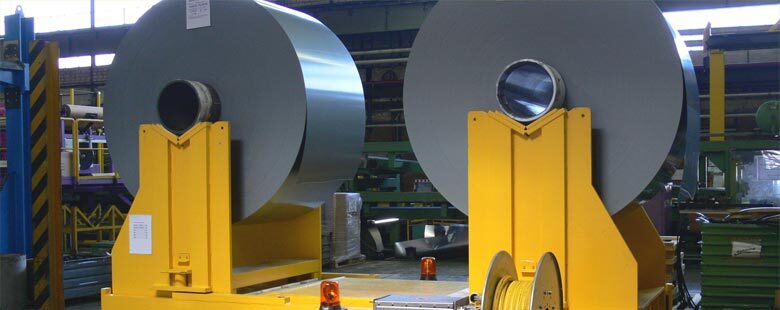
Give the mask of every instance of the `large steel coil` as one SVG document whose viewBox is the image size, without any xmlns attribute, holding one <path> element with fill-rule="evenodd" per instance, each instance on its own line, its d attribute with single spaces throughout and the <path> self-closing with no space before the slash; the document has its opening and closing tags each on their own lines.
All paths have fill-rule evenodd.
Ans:
<svg viewBox="0 0 780 310">
<path fill-rule="evenodd" d="M 688 139 L 686 166 L 691 167 L 686 176 L 688 191 L 695 190 L 696 145 L 698 138 L 698 91 L 688 53 L 653 2 L 649 1 L 440 1 L 430 13 L 415 40 L 406 72 L 404 99 L 406 125 L 414 151 L 428 177 L 450 202 L 462 211 L 467 213 L 467 112 L 482 110 L 512 110 L 498 103 L 506 95 L 529 99 L 529 94 L 521 89 L 505 93 L 497 89 L 507 68 L 521 60 L 539 61 L 555 69 L 565 83 L 564 108 L 588 107 L 593 111 L 594 161 L 594 185 L 609 211 L 614 214 L 634 199 L 646 197 L 669 181 L 675 166 L 681 166 Z M 532 120 L 539 115 L 519 106 L 514 116 L 518 121 Z M 555 88 L 545 88 L 544 98 L 551 98 Z"/>
<path fill-rule="evenodd" d="M 232 123 L 232 203 L 234 220 L 284 218 L 317 207 L 335 191 L 344 180 L 351 179 L 358 164 L 364 135 L 364 100 L 360 77 L 348 52 L 337 37 L 319 21 L 305 14 L 263 1 L 210 1 L 208 26 L 188 29 L 186 16 L 196 10 L 202 19 L 197 22 L 203 26 L 203 8 L 187 8 L 185 0 L 165 0 L 156 5 L 143 15 L 124 37 L 114 59 L 106 93 L 105 117 L 111 152 L 123 181 L 134 194 L 138 189 L 138 126 L 147 123 L 162 123 L 172 132 L 181 133 L 198 121 L 226 120 Z"/>
</svg>

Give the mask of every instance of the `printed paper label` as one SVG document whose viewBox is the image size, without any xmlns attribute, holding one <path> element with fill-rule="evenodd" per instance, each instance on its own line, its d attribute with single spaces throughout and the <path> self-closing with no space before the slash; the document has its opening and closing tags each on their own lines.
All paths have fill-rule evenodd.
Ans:
<svg viewBox="0 0 780 310">
<path fill-rule="evenodd" d="M 143 254 L 148 255 L 152 254 L 152 215 L 129 215 L 129 254 Z"/>
<path fill-rule="evenodd" d="M 186 29 L 192 29 L 211 26 L 210 11 L 210 0 L 186 0 Z"/>
<path fill-rule="evenodd" d="M 741 241 L 732 241 L 732 257 L 739 258 L 759 258 L 761 253 L 761 248 L 760 240 L 745 240 Z"/>
</svg>

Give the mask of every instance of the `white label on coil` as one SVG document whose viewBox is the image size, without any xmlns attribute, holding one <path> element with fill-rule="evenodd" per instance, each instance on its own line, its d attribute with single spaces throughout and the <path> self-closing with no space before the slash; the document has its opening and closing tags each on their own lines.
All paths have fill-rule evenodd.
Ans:
<svg viewBox="0 0 780 310">
<path fill-rule="evenodd" d="M 143 254 L 148 255 L 152 254 L 152 215 L 129 215 L 129 254 Z"/>
<path fill-rule="evenodd" d="M 731 256 L 737 258 L 756 258 L 760 257 L 762 247 L 759 240 L 745 240 L 743 241 L 732 241 L 732 251 Z"/>
<path fill-rule="evenodd" d="M 211 26 L 210 11 L 210 0 L 186 0 L 186 29 L 192 29 Z"/>
</svg>

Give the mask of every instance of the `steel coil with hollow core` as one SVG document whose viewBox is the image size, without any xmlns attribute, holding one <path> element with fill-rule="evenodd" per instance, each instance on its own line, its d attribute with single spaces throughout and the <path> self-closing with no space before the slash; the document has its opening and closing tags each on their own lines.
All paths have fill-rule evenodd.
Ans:
<svg viewBox="0 0 780 310">
<path fill-rule="evenodd" d="M 134 194 L 138 189 L 138 126 L 147 123 L 161 123 L 173 133 L 180 134 L 199 121 L 231 121 L 232 204 L 234 221 L 291 217 L 321 205 L 345 180 L 351 179 L 358 165 L 363 141 L 365 118 L 362 85 L 358 72 L 347 50 L 336 36 L 319 21 L 305 14 L 263 1 L 210 1 L 205 20 L 189 21 L 185 0 L 166 0 L 155 5 L 140 18 L 126 34 L 116 53 L 106 89 L 106 127 L 113 158 L 124 182 Z"/>
<path fill-rule="evenodd" d="M 78 105 L 73 105 L 67 104 L 61 106 L 61 116 L 66 117 L 84 119 L 103 119 L 103 108 L 101 107 Z"/>
<path fill-rule="evenodd" d="M 415 153 L 423 169 L 439 191 L 458 209 L 467 213 L 467 113 L 471 111 L 506 111 L 518 121 L 531 121 L 552 107 L 589 107 L 593 113 L 593 137 L 594 185 L 609 211 L 614 214 L 634 199 L 646 197 L 669 181 L 675 167 L 686 163 L 686 189 L 695 191 L 698 131 L 698 96 L 693 69 L 687 50 L 653 2 L 647 1 L 440 1 L 427 17 L 414 42 L 407 67 L 404 86 L 404 107 L 407 130 Z M 565 100 L 562 87 L 552 87 L 550 83 L 559 77 L 565 84 Z M 542 104 L 524 101 L 545 98 Z M 536 62 L 545 65 L 525 66 Z M 501 105 L 502 100 L 509 100 L 506 106 Z"/>
</svg>

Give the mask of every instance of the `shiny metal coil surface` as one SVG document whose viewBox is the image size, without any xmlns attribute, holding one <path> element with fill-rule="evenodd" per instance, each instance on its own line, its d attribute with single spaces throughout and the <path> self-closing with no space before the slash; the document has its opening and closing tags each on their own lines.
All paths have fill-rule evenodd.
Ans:
<svg viewBox="0 0 780 310">
<path fill-rule="evenodd" d="M 156 5 L 143 15 L 125 36 L 115 56 L 106 92 L 106 126 L 112 156 L 124 182 L 133 194 L 138 191 L 138 128 L 140 124 L 159 123 L 157 100 L 163 87 L 176 80 L 196 81 L 212 87 L 220 102 L 220 119 L 232 122 L 232 212 L 234 220 L 285 218 L 318 206 L 335 191 L 344 180 L 351 179 L 358 164 L 363 142 L 365 118 L 362 85 L 355 64 L 340 40 L 322 23 L 308 15 L 270 3 L 259 1 L 210 1 L 210 27 L 187 29 L 185 0 L 165 0 Z"/>
<path fill-rule="evenodd" d="M 686 162 L 694 168 L 685 180 L 695 181 L 696 151 L 699 105 L 695 77 L 688 53 L 653 2 L 649 1 L 440 1 L 429 14 L 415 40 L 405 76 L 404 101 L 406 125 L 414 151 L 424 171 L 439 191 L 458 209 L 467 214 L 467 115 L 468 111 L 501 110 L 496 94 L 497 80 L 508 65 L 523 59 L 534 59 L 555 68 L 567 86 L 564 108 L 589 107 L 593 113 L 593 139 L 594 185 L 609 211 L 614 214 L 633 200 L 645 198 L 669 181 L 675 166 L 681 166 L 688 145 Z"/>
</svg>

